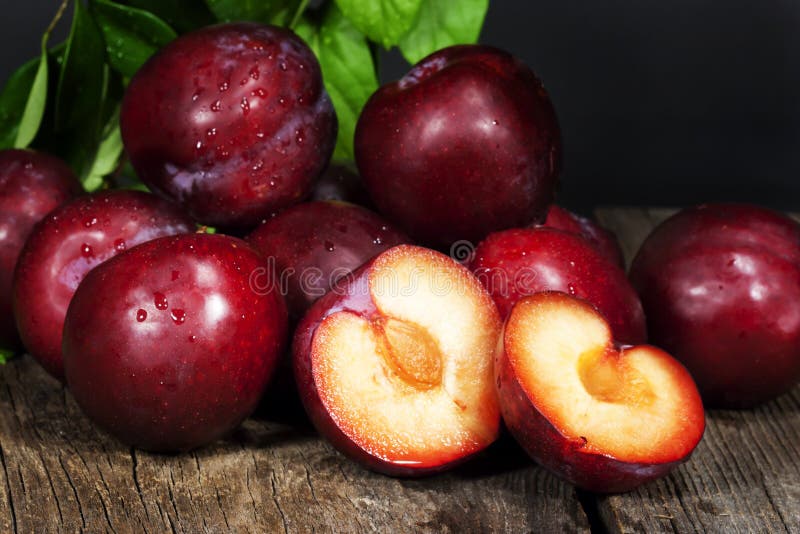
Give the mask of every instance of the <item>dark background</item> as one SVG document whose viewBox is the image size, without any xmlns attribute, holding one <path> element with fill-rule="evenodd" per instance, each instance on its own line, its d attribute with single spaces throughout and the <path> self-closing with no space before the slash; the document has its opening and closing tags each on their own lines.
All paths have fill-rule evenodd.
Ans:
<svg viewBox="0 0 800 534">
<path fill-rule="evenodd" d="M 510 50 L 530 65 L 547 85 L 561 120 L 565 149 L 561 201 L 584 210 L 598 204 L 680 205 L 711 200 L 734 200 L 755 202 L 800 211 L 800 2 L 793 0 L 592 0 L 493 0 L 481 41 Z M 0 23 L 0 83 L 18 64 L 36 54 L 40 37 L 58 4 L 57 0 L 6 1 Z M 385 80 L 401 75 L 406 67 L 397 54 L 388 54 L 383 63 Z"/>
</svg>

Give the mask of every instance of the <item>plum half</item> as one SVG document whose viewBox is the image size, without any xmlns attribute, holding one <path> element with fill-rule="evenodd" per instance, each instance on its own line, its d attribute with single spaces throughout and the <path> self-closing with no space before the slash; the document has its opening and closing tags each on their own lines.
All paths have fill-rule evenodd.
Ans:
<svg viewBox="0 0 800 534">
<path fill-rule="evenodd" d="M 317 301 L 300 324 L 294 339 L 293 360 L 298 387 L 308 414 L 320 433 L 344 454 L 377 471 L 392 475 L 417 476 L 445 470 L 487 447 L 499 436 L 499 412 L 492 376 L 492 362 L 501 326 L 497 309 L 478 281 L 462 266 L 438 252 L 402 244 L 383 253 L 357 271 L 339 291 L 334 291 Z"/>
<path fill-rule="evenodd" d="M 518 301 L 504 327 L 501 351 L 494 366 L 503 418 L 510 432 L 533 459 L 575 485 L 596 492 L 623 492 L 662 476 L 687 459 L 701 439 L 705 428 L 704 410 L 698 391 L 690 375 L 679 362 L 660 349 L 648 345 L 621 346 L 614 343 L 611 330 L 602 315 L 587 302 L 559 292 L 542 292 Z"/>
</svg>

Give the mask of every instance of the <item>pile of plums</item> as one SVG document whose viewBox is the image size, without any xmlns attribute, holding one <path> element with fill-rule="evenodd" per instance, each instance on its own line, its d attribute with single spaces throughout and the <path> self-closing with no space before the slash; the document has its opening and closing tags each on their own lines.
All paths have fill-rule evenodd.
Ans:
<svg viewBox="0 0 800 534">
<path fill-rule="evenodd" d="M 616 238 L 592 222 L 552 204 L 561 162 L 560 134 L 553 106 L 535 73 L 509 53 L 484 46 L 456 46 L 436 52 L 372 95 L 359 119 L 354 140 L 357 170 L 330 163 L 338 123 L 313 52 L 290 31 L 256 24 L 227 24 L 202 29 L 178 38 L 148 61 L 130 83 L 121 110 L 122 135 L 130 162 L 151 192 L 109 190 L 83 195 L 76 179 L 62 161 L 41 153 L 11 150 L 0 153 L 0 347 L 25 348 L 50 374 L 65 382 L 88 418 L 127 444 L 154 451 L 179 451 L 201 446 L 227 434 L 254 411 L 270 381 L 293 381 L 280 367 L 293 367 L 296 390 L 314 426 L 342 453 L 381 473 L 412 476 L 438 472 L 465 461 L 498 439 L 502 423 L 536 461 L 580 487 L 601 492 L 624 491 L 660 476 L 687 459 L 704 434 L 704 402 L 719 407 L 747 407 L 788 391 L 800 378 L 800 225 L 779 214 L 746 205 L 706 205 L 683 211 L 654 230 L 635 259 L 629 282 Z M 446 253 L 470 243 L 480 243 L 455 259 Z"/>
</svg>

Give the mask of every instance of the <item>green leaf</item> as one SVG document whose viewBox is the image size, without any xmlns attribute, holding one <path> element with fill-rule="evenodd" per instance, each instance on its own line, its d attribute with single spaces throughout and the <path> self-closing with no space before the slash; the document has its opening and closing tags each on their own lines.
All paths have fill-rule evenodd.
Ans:
<svg viewBox="0 0 800 534">
<path fill-rule="evenodd" d="M 224 22 L 247 20 L 285 26 L 291 21 L 301 4 L 300 0 L 205 0 L 206 4 L 217 19 Z"/>
<path fill-rule="evenodd" d="M 10 76 L 0 96 L 0 149 L 12 148 L 15 144 L 19 129 L 20 122 L 41 62 L 40 57 L 26 63 Z"/>
<path fill-rule="evenodd" d="M 16 353 L 12 350 L 6 349 L 0 349 L 0 365 L 5 365 L 15 354 Z"/>
<path fill-rule="evenodd" d="M 423 0 L 422 5 L 414 25 L 399 41 L 399 47 L 406 60 L 413 64 L 430 54 L 440 49 L 457 44 L 471 44 L 477 42 L 489 5 L 489 0 L 451 0 L 444 2 L 437 0 Z"/>
<path fill-rule="evenodd" d="M 216 21 L 204 2 L 196 0 L 126 0 L 121 3 L 147 11 L 165 21 L 172 27 L 183 33 L 211 24 Z"/>
<path fill-rule="evenodd" d="M 121 5 L 105 0 L 93 0 L 91 4 L 92 12 L 104 36 L 109 60 L 112 67 L 125 76 L 130 77 L 134 75 L 149 57 L 177 36 L 174 30 L 165 22 L 148 11 Z"/>
<path fill-rule="evenodd" d="M 87 174 L 83 179 L 83 183 L 84 189 L 90 192 L 98 189 L 103 185 L 105 177 L 113 172 L 118 168 L 123 151 L 123 146 L 119 123 L 119 108 L 117 108 L 105 127 L 102 136 L 102 140 L 97 150 L 90 168 Z"/>
<path fill-rule="evenodd" d="M 14 144 L 14 148 L 27 148 L 36 136 L 43 119 L 47 100 L 48 74 L 48 62 L 47 41 L 50 35 L 46 33 L 42 40 L 42 50 L 38 65 L 19 124 Z"/>
<path fill-rule="evenodd" d="M 366 101 L 378 87 L 378 82 L 373 61 L 368 42 L 363 34 L 358 31 L 342 13 L 335 4 L 331 3 L 326 9 L 320 24 L 315 24 L 304 18 L 300 22 L 295 29 L 298 35 L 306 41 L 318 57 L 321 67 L 326 88 L 331 98 L 338 117 L 339 126 L 337 143 L 334 155 L 335 160 L 353 160 L 353 139 L 357 119 Z"/>
<path fill-rule="evenodd" d="M 105 44 L 102 33 L 87 10 L 80 1 L 76 0 L 71 32 L 68 38 L 57 89 L 53 131 L 52 150 L 67 160 L 78 175 L 84 178 L 88 176 L 102 131 L 107 119 L 106 95 L 109 88 L 110 69 L 106 62 Z"/>
<path fill-rule="evenodd" d="M 14 148 L 17 137 L 20 123 L 28 101 L 37 73 L 40 69 L 41 58 L 37 57 L 27 62 L 14 72 L 8 80 L 0 95 L 0 149 Z M 48 54 L 48 73 L 58 69 L 65 47 L 63 43 L 51 49 Z M 37 139 L 44 133 L 49 126 L 48 116 L 53 114 L 52 106 L 45 105 L 45 113 L 39 128 Z M 48 75 L 47 94 L 53 96 L 56 92 L 57 79 Z"/>
<path fill-rule="evenodd" d="M 415 21 L 423 0 L 335 0 L 339 7 L 346 17 L 352 22 L 354 26 L 373 41 L 383 45 L 387 49 L 397 44 L 402 36 L 410 30 Z M 449 5 L 449 0 L 429 0 Z"/>
<path fill-rule="evenodd" d="M 98 113 L 105 90 L 105 44 L 101 33 L 80 0 L 76 0 L 71 31 L 68 40 L 60 75 L 56 100 L 55 129 L 61 131 L 86 125 L 87 119 L 97 119 Z M 95 123 L 94 127 L 99 129 L 99 125 Z"/>
</svg>

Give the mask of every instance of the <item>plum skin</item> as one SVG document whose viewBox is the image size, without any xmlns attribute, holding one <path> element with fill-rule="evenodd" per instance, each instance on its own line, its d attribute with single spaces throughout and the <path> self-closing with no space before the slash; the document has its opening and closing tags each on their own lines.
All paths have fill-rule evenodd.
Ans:
<svg viewBox="0 0 800 534">
<path fill-rule="evenodd" d="M 370 200 L 367 192 L 359 175 L 347 165 L 335 163 L 331 163 L 315 184 L 309 200 L 314 201 L 340 201 L 358 205 L 373 210 L 375 209 Z"/>
<path fill-rule="evenodd" d="M 292 317 L 299 318 L 320 297 L 329 291 L 336 280 L 355 270 L 378 254 L 396 245 L 410 242 L 409 238 L 373 212 L 355 205 L 340 202 L 321 201 L 300 204 L 284 211 L 262 224 L 245 239 L 267 258 L 275 262 L 277 276 L 292 274 L 286 278 L 286 301 Z M 309 274 L 311 269 L 321 276 L 317 279 L 304 279 L 304 273 Z"/>
<path fill-rule="evenodd" d="M 230 228 L 251 228 L 273 212 L 299 202 L 310 193 L 313 183 L 329 162 L 336 141 L 337 121 L 331 102 L 324 88 L 318 60 L 308 46 L 290 30 L 252 23 L 232 23 L 207 27 L 181 36 L 153 56 L 134 76 L 123 99 L 120 122 L 125 147 L 139 176 L 153 191 L 180 202 L 191 216 L 205 224 Z"/>
<path fill-rule="evenodd" d="M 440 50 L 422 60 L 400 81 L 383 86 L 368 101 L 359 119 L 355 134 L 355 157 L 362 178 L 379 211 L 421 243 L 442 247 L 459 240 L 479 241 L 491 232 L 543 220 L 552 201 L 560 168 L 561 150 L 560 133 L 555 112 L 541 83 L 527 66 L 506 52 L 486 46 L 461 45 Z"/>
<path fill-rule="evenodd" d="M 800 225 L 782 214 L 754 206 L 738 204 L 708 204 L 685 209 L 662 223 L 646 238 L 631 267 L 630 278 L 642 300 L 646 313 L 651 340 L 672 354 L 686 366 L 694 378 L 707 406 L 726 408 L 747 408 L 776 397 L 792 388 L 800 378 Z"/>
<path fill-rule="evenodd" d="M 70 305 L 64 327 L 64 363 L 68 385 L 80 407 L 93 422 L 128 445 L 155 451 L 182 451 L 205 445 L 233 430 L 255 409 L 285 347 L 288 320 L 284 302 L 278 291 L 253 291 L 250 278 L 265 267 L 263 258 L 244 241 L 220 235 L 190 234 L 155 239 L 120 254 L 91 271 L 80 285 Z"/>
<path fill-rule="evenodd" d="M 113 190 L 82 196 L 56 209 L 39 223 L 20 254 L 14 280 L 13 297 L 14 316 L 25 348 L 49 373 L 63 382 L 64 374 L 61 348 L 63 323 L 69 303 L 80 282 L 91 269 L 126 249 L 158 237 L 193 232 L 195 224 L 175 206 L 151 194 L 137 191 Z"/>
<path fill-rule="evenodd" d="M 621 493 L 664 476 L 677 466 L 689 459 L 690 455 L 672 462 L 656 463 L 638 463 L 624 462 L 610 456 L 580 451 L 583 443 L 565 437 L 531 402 L 515 374 L 504 350 L 498 353 L 495 362 L 495 374 L 501 411 L 507 429 L 526 452 L 539 464 L 581 488 L 598 493 Z"/>
<path fill-rule="evenodd" d="M 13 274 L 22 248 L 34 226 L 52 210 L 82 191 L 82 187 L 70 168 L 62 161 L 54 156 L 30 150 L 1 150 L 0 155 L 0 349 L 18 348 L 19 339 L 13 318 L 12 303 Z"/>
<path fill-rule="evenodd" d="M 591 242 L 594 247 L 611 261 L 623 269 L 625 268 L 625 259 L 616 235 L 593 220 L 580 216 L 557 205 L 551 205 L 546 218 L 542 225 L 576 234 Z M 535 226 L 539 226 L 538 222 Z"/>
<path fill-rule="evenodd" d="M 609 322 L 616 341 L 639 345 L 647 340 L 645 316 L 637 295 L 621 268 L 612 262 L 589 242 L 578 235 L 553 228 L 541 227 L 536 228 L 512 229 L 490 234 L 476 249 L 470 268 L 491 294 L 502 317 L 508 317 L 515 303 L 522 297 L 546 290 L 556 290 L 576 296 L 589 302 L 599 310 Z"/>
</svg>

